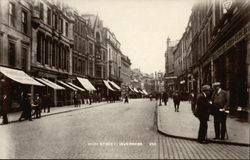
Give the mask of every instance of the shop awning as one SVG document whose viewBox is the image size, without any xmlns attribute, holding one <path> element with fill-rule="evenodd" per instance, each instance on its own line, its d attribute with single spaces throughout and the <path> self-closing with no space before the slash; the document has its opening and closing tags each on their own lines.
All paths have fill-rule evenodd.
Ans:
<svg viewBox="0 0 250 160">
<path fill-rule="evenodd" d="M 77 86 L 70 82 L 67 82 L 67 83 L 78 90 L 83 91 L 84 91 L 86 90 L 82 88 Z"/>
<path fill-rule="evenodd" d="M 58 81 L 60 80 L 56 81 L 68 88 L 74 91 L 76 91 L 78 90 L 68 84 L 62 81 Z"/>
<path fill-rule="evenodd" d="M 121 90 L 121 89 L 116 83 L 112 81 L 108 81 L 110 84 L 111 82 L 111 86 L 112 84 L 116 89 Z"/>
<path fill-rule="evenodd" d="M 136 93 L 140 93 L 139 92 L 135 87 L 134 90 Z"/>
<path fill-rule="evenodd" d="M 144 92 L 140 90 L 138 91 L 142 94 L 144 94 Z"/>
<path fill-rule="evenodd" d="M 46 85 L 56 90 L 64 90 L 65 88 L 60 86 L 57 84 L 48 80 L 49 79 L 41 78 L 37 78 L 35 79 Z"/>
<path fill-rule="evenodd" d="M 6 76 L 7 77 L 13 80 L 22 84 L 34 85 L 39 86 L 45 86 L 34 79 L 24 72 L 20 70 L 14 69 L 9 68 L 0 66 L 0 72 Z"/>
<path fill-rule="evenodd" d="M 129 89 L 134 92 L 134 91 L 129 85 Z"/>
<path fill-rule="evenodd" d="M 103 81 L 106 87 L 110 90 L 114 91 L 114 89 L 109 85 L 108 81 L 104 80 Z"/>
<path fill-rule="evenodd" d="M 147 95 L 149 94 L 145 91 L 147 90 L 143 90 L 144 94 Z"/>
<path fill-rule="evenodd" d="M 84 88 L 89 91 L 95 91 L 96 90 L 94 86 L 92 85 L 88 79 L 77 77 L 77 78 Z"/>
</svg>

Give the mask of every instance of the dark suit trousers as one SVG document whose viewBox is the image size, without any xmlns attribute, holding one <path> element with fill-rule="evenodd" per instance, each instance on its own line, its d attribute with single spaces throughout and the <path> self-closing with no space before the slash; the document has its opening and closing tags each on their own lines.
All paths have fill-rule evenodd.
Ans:
<svg viewBox="0 0 250 160">
<path fill-rule="evenodd" d="M 198 135 L 198 141 L 202 141 L 206 139 L 207 129 L 208 128 L 207 121 L 202 119 L 198 119 L 200 120 L 200 123 Z"/>
<path fill-rule="evenodd" d="M 222 112 L 218 112 L 220 113 L 216 113 L 214 116 L 214 124 L 215 134 L 216 138 L 220 138 L 223 139 L 225 138 L 226 126 L 226 122 L 227 114 Z"/>
</svg>

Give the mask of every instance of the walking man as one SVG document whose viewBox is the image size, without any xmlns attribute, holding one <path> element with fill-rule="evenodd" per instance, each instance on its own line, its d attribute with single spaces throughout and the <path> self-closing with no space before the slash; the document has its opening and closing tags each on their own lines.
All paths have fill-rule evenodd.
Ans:
<svg viewBox="0 0 250 160">
<path fill-rule="evenodd" d="M 227 113 L 224 111 L 227 109 L 228 103 L 228 96 L 226 91 L 221 89 L 221 83 L 219 82 L 215 82 L 214 84 L 213 82 L 214 92 L 212 96 L 212 102 L 214 106 L 213 110 L 214 120 L 215 138 L 213 139 L 219 139 L 224 140 L 225 138 L 226 127 L 226 123 Z"/>
<path fill-rule="evenodd" d="M 206 139 L 208 125 L 207 123 L 209 116 L 209 109 L 213 106 L 209 102 L 208 96 L 210 92 L 210 87 L 209 85 L 206 85 L 202 86 L 202 92 L 198 95 L 197 102 L 197 107 L 195 111 L 195 117 L 196 115 L 200 122 L 200 123 L 197 142 L 198 141 L 200 143 L 208 143 L 208 141 Z"/>
<path fill-rule="evenodd" d="M 128 99 L 128 95 L 126 93 L 125 98 L 124 104 L 125 103 L 129 103 Z"/>
<path fill-rule="evenodd" d="M 175 109 L 175 112 L 179 112 L 180 99 L 180 95 L 179 95 L 178 91 L 176 91 L 173 96 L 174 105 Z"/>
<path fill-rule="evenodd" d="M 163 94 L 163 98 L 164 104 L 166 107 L 168 100 L 168 93 L 165 91 Z"/>
</svg>

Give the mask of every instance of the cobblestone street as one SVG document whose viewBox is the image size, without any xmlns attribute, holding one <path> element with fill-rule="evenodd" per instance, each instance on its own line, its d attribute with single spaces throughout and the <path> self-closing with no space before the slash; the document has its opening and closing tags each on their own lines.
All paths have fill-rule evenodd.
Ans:
<svg viewBox="0 0 250 160">
<path fill-rule="evenodd" d="M 15 158 L 19 159 L 42 158 L 75 158 L 80 159 L 87 158 L 105 158 L 152 159 L 242 159 L 249 159 L 249 147 L 219 144 L 208 144 L 202 145 L 194 141 L 168 137 L 158 133 L 156 125 L 156 102 L 148 99 L 137 99 L 131 100 L 129 104 L 120 103 L 104 104 L 100 106 L 56 114 L 49 116 L 42 117 L 31 122 L 27 121 L 11 123 L 7 125 L 1 125 L 0 142 L 5 145 L 0 150 L 1 158 Z"/>
</svg>

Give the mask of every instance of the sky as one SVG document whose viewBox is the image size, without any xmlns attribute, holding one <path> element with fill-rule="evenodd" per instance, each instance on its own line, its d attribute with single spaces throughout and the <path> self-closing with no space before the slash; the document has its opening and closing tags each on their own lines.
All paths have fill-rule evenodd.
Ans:
<svg viewBox="0 0 250 160">
<path fill-rule="evenodd" d="M 168 36 L 172 40 L 179 40 L 184 32 L 191 14 L 191 10 L 194 0 L 65 0 L 63 1 L 83 14 L 97 14 L 103 22 L 104 26 L 109 28 L 115 35 L 117 39 L 121 44 L 121 51 L 130 58 L 132 63 L 131 68 L 140 68 L 141 71 L 145 73 L 153 73 L 156 71 L 165 71 L 165 59 L 164 55 L 166 50 L 166 41 Z"/>
</svg>

